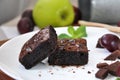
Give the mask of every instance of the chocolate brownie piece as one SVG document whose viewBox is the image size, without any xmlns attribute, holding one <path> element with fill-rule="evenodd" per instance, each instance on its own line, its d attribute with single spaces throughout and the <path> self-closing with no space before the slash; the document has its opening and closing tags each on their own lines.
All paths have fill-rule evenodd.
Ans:
<svg viewBox="0 0 120 80">
<path fill-rule="evenodd" d="M 31 68 L 32 67 L 37 64 L 37 63 L 41 61 L 50 55 L 53 51 L 57 45 L 57 36 L 56 32 L 53 27 L 49 26 L 47 27 L 42 29 L 37 33 L 23 45 L 23 46 L 20 53 L 19 58 L 20 63 L 27 69 Z"/>
<path fill-rule="evenodd" d="M 64 66 L 68 65 L 66 66 L 71 65 L 84 65 L 88 63 L 88 54 L 87 43 L 85 39 L 62 39 L 58 40 L 58 46 L 54 53 L 51 54 L 48 59 L 48 63 L 51 65 L 57 65 Z"/>
<path fill-rule="evenodd" d="M 108 66 L 110 66 L 106 63 L 98 63 L 97 66 L 97 68 L 103 69 L 107 69 Z"/>
<path fill-rule="evenodd" d="M 97 78 L 104 79 L 107 77 L 109 71 L 107 70 L 109 69 L 99 69 L 95 75 Z"/>
<path fill-rule="evenodd" d="M 113 63 L 108 66 L 109 73 L 115 76 L 119 76 L 120 78 L 120 62 L 118 61 L 117 61 Z"/>
<path fill-rule="evenodd" d="M 108 56 L 103 60 L 117 60 L 115 59 L 120 58 L 120 50 L 116 50 L 113 52 Z"/>
</svg>

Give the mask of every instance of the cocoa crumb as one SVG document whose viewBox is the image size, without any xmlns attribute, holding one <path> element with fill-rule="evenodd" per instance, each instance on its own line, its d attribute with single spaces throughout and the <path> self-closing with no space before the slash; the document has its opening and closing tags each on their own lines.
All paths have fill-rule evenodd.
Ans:
<svg viewBox="0 0 120 80">
<path fill-rule="evenodd" d="M 84 67 L 81 69 L 86 69 Z"/>
<path fill-rule="evenodd" d="M 40 77 L 41 77 L 41 74 L 37 75 Z"/>
<path fill-rule="evenodd" d="M 88 70 L 88 74 L 91 74 L 90 70 L 89 72 Z"/>
<path fill-rule="evenodd" d="M 75 71 L 72 72 L 75 73 Z"/>
<path fill-rule="evenodd" d="M 53 75 L 53 73 L 50 74 Z"/>
<path fill-rule="evenodd" d="M 80 66 L 76 66 L 76 68 L 82 67 Z"/>
</svg>

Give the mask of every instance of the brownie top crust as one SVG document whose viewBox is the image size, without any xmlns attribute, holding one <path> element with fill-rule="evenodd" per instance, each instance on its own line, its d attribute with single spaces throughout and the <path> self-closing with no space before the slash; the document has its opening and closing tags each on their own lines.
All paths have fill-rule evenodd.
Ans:
<svg viewBox="0 0 120 80">
<path fill-rule="evenodd" d="M 38 46 L 43 42 L 47 41 L 48 40 L 49 41 L 51 34 L 50 34 L 52 30 L 55 34 L 56 33 L 54 29 L 53 31 L 53 28 L 50 26 L 42 29 L 37 33 L 30 39 L 24 44 L 20 55 L 19 58 L 21 58 L 27 54 L 30 53 Z M 56 35 L 57 37 L 57 34 Z M 57 40 L 57 39 L 56 38 L 56 40 Z"/>
<path fill-rule="evenodd" d="M 58 46 L 61 50 L 72 51 L 83 52 L 87 53 L 88 51 L 87 47 L 87 43 L 86 40 L 81 38 L 82 39 L 59 39 L 58 42 Z"/>
</svg>

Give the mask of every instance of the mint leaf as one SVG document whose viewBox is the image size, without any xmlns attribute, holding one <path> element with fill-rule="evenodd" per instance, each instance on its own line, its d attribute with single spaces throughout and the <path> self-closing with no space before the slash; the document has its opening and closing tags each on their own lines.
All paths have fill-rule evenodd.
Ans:
<svg viewBox="0 0 120 80">
<path fill-rule="evenodd" d="M 60 39 L 64 39 L 65 38 L 69 39 L 72 38 L 68 35 L 64 33 L 61 34 L 57 37 Z"/>
<path fill-rule="evenodd" d="M 77 39 L 76 38 L 86 37 L 86 35 L 83 31 L 82 33 L 76 35 L 75 34 L 73 38 Z"/>
<path fill-rule="evenodd" d="M 71 37 L 76 38 L 87 37 L 86 28 L 85 26 L 81 26 L 79 27 L 75 30 L 75 31 L 73 36 Z"/>
<path fill-rule="evenodd" d="M 82 35 L 86 37 L 87 36 L 86 31 L 86 27 L 85 26 L 81 26 L 78 28 L 77 29 L 75 32 L 75 34 L 79 34 L 84 33 L 84 35 Z"/>
<path fill-rule="evenodd" d="M 86 28 L 85 26 L 81 26 L 77 28 L 76 31 L 73 26 L 69 26 L 67 30 L 68 30 L 69 35 L 66 34 L 64 33 L 63 33 L 59 35 L 58 38 L 63 39 L 63 38 L 72 38 L 73 39 L 81 38 L 81 37 L 87 37 Z M 70 36 L 69 36 L 70 35 Z"/>
<path fill-rule="evenodd" d="M 116 78 L 116 80 L 120 80 L 120 78 Z"/>
<path fill-rule="evenodd" d="M 71 26 L 68 27 L 68 32 L 70 35 L 74 35 L 75 29 Z"/>
</svg>

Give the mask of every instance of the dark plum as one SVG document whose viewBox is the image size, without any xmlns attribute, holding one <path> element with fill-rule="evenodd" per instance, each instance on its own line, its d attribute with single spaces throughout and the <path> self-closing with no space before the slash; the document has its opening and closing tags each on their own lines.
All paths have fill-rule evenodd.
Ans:
<svg viewBox="0 0 120 80">
<path fill-rule="evenodd" d="M 112 52 L 119 49 L 120 47 L 119 48 L 120 44 L 120 40 L 116 35 L 112 34 L 107 34 L 103 35 L 100 39 L 100 42 L 101 46 L 102 46 L 111 52 Z"/>
<path fill-rule="evenodd" d="M 120 22 L 119 23 L 118 21 L 117 26 L 120 27 Z"/>
<path fill-rule="evenodd" d="M 25 10 L 22 14 L 22 18 L 27 17 L 32 18 L 32 9 L 27 9 L 29 10 Z"/>
<path fill-rule="evenodd" d="M 73 6 L 75 17 L 73 23 L 73 25 L 78 25 L 78 20 L 80 20 L 82 16 L 80 9 L 74 6 Z"/>
<path fill-rule="evenodd" d="M 22 18 L 26 17 L 30 18 L 33 24 L 35 25 L 32 14 L 33 10 L 32 9 L 29 9 L 25 10 L 22 14 Z"/>
<path fill-rule="evenodd" d="M 34 26 L 30 18 L 24 17 L 25 18 L 21 18 L 18 23 L 17 26 L 19 33 L 22 34 L 33 31 L 34 27 Z"/>
<path fill-rule="evenodd" d="M 104 48 L 100 43 L 100 39 L 101 41 L 100 37 L 97 42 L 96 48 Z"/>
</svg>

